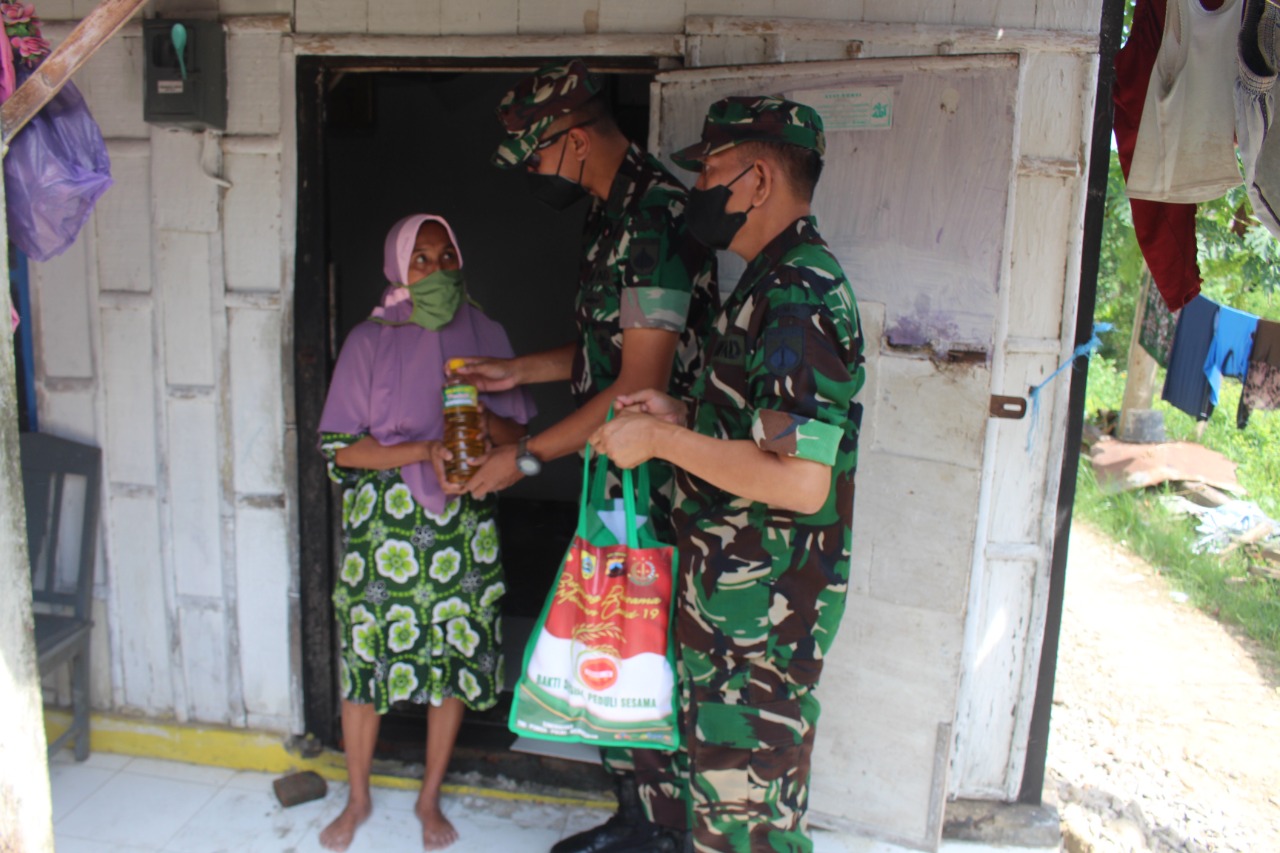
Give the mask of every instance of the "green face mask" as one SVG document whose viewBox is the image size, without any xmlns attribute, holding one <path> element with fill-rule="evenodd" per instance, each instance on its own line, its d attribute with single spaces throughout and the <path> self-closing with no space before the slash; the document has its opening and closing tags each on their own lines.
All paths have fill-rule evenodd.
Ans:
<svg viewBox="0 0 1280 853">
<path fill-rule="evenodd" d="M 399 325 L 414 324 L 432 331 L 438 331 L 452 320 L 465 295 L 463 275 L 461 270 L 439 270 L 408 286 L 413 305 L 412 315 L 405 323 L 394 323 L 383 320 L 375 320 L 387 325 Z"/>
</svg>

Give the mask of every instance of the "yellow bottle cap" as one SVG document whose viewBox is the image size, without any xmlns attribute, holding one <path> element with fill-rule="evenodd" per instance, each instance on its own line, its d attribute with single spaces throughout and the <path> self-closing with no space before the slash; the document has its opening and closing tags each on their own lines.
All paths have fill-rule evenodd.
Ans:
<svg viewBox="0 0 1280 853">
<path fill-rule="evenodd" d="M 451 358 L 446 363 L 446 369 L 450 371 L 455 371 L 464 366 L 466 362 L 466 358 Z"/>
</svg>

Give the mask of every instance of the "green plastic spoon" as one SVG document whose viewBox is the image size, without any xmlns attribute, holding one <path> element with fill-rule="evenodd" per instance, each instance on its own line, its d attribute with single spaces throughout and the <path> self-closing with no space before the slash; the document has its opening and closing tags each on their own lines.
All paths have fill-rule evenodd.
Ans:
<svg viewBox="0 0 1280 853">
<path fill-rule="evenodd" d="M 184 81 L 187 79 L 187 71 L 185 61 L 185 49 L 187 42 L 187 31 L 185 27 L 182 23 L 175 23 L 171 29 L 171 40 L 177 56 L 180 68 L 181 76 Z"/>
</svg>

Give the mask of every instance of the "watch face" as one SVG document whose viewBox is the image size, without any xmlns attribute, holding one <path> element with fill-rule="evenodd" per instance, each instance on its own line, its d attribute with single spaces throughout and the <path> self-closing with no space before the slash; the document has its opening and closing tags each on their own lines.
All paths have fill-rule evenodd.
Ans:
<svg viewBox="0 0 1280 853">
<path fill-rule="evenodd" d="M 519 471 L 526 476 L 532 476 L 540 473 L 541 468 L 541 464 L 539 460 L 531 454 L 527 454 L 517 457 L 517 466 Z"/>
</svg>

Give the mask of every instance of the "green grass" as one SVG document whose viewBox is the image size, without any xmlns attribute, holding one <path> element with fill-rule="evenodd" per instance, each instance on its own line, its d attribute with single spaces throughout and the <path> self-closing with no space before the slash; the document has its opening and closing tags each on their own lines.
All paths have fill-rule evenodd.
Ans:
<svg viewBox="0 0 1280 853">
<path fill-rule="evenodd" d="M 1224 555 L 1194 554 L 1191 547 L 1197 537 L 1194 517 L 1166 512 L 1158 499 L 1169 487 L 1116 494 L 1104 494 L 1098 487 L 1087 457 L 1081 457 L 1074 511 L 1135 552 L 1168 578 L 1173 588 L 1186 593 L 1192 603 L 1225 622 L 1239 626 L 1246 634 L 1264 645 L 1273 656 L 1280 656 L 1280 583 L 1247 573 L 1249 557 L 1240 550 Z M 1254 412 L 1247 428 L 1240 432 L 1235 425 L 1240 382 L 1225 379 L 1217 409 L 1197 440 L 1195 420 L 1157 400 L 1155 408 L 1165 410 L 1166 431 L 1170 439 L 1196 440 L 1238 463 L 1237 476 L 1249 495 L 1272 519 L 1280 519 L 1280 412 Z M 1120 409 L 1125 376 L 1109 360 L 1095 356 L 1090 362 L 1086 409 L 1087 417 L 1096 417 L 1097 410 Z M 1156 381 L 1159 390 L 1163 374 Z"/>
</svg>

